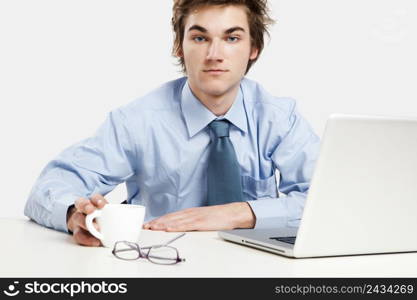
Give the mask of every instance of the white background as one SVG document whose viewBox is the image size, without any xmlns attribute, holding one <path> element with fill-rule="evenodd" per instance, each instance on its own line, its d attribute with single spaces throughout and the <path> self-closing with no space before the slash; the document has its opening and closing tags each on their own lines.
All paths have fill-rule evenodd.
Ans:
<svg viewBox="0 0 417 300">
<path fill-rule="evenodd" d="M 68 146 L 93 134 L 110 110 L 129 102 L 168 81 L 181 76 L 171 55 L 172 34 L 170 24 L 172 0 L 141 1 L 124 0 L 0 0 L 0 130 L 1 135 L 0 170 L 1 199 L 0 204 L 0 217 L 22 217 L 24 204 L 32 186 L 45 164 Z M 271 30 L 271 40 L 267 43 L 263 54 L 247 76 L 263 84 L 269 92 L 277 96 L 289 96 L 298 100 L 299 109 L 320 136 L 329 113 L 358 113 L 417 117 L 416 63 L 417 43 L 417 2 L 412 0 L 270 0 L 272 15 L 278 22 Z M 109 195 L 111 201 L 122 201 L 125 193 L 122 186 Z"/>
</svg>

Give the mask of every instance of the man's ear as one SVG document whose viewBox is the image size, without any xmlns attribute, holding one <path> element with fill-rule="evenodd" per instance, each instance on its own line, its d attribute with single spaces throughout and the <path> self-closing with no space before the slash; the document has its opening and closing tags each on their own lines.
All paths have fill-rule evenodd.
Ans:
<svg viewBox="0 0 417 300">
<path fill-rule="evenodd" d="M 183 53 L 182 49 L 181 49 L 177 51 L 175 55 L 176 57 L 181 58 L 183 57 Z"/>
<path fill-rule="evenodd" d="M 249 59 L 249 60 L 253 60 L 257 58 L 258 57 L 259 49 L 257 48 L 252 48 L 251 53 Z"/>
</svg>

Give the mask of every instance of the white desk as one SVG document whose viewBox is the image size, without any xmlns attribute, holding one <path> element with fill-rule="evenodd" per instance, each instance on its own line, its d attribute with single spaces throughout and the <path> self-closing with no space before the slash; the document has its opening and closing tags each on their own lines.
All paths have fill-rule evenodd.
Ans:
<svg viewBox="0 0 417 300">
<path fill-rule="evenodd" d="M 190 232 L 172 244 L 179 249 L 181 257 L 186 258 L 186 262 L 173 266 L 162 266 L 153 264 L 144 259 L 133 261 L 124 261 L 116 259 L 111 253 L 111 249 L 101 248 L 82 247 L 74 243 L 70 235 L 42 227 L 26 219 L 0 219 L 0 234 L 2 241 L 0 249 L 0 277 L 417 277 L 417 253 L 360 256 L 329 258 L 301 259 L 290 259 L 266 252 L 224 241 L 217 236 L 217 232 Z M 171 233 L 151 231 L 143 231 L 141 238 L 143 245 L 164 242 L 177 233 Z"/>
</svg>

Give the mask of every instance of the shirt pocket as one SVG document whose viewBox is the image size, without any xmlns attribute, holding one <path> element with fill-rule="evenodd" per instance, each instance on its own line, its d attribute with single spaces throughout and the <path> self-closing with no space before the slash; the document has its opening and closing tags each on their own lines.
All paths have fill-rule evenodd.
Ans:
<svg viewBox="0 0 417 300">
<path fill-rule="evenodd" d="M 242 176 L 242 188 L 244 200 L 255 200 L 261 198 L 277 198 L 278 196 L 277 190 L 277 186 L 275 174 L 265 179 L 256 179 L 250 176 Z"/>
</svg>

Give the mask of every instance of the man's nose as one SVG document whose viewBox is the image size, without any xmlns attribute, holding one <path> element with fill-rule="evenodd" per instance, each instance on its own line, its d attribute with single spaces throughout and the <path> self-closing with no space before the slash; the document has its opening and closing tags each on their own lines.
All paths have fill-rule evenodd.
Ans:
<svg viewBox="0 0 417 300">
<path fill-rule="evenodd" d="M 218 40 L 213 40 L 209 46 L 208 52 L 207 55 L 207 60 L 223 60 L 223 57 L 221 47 L 221 42 Z"/>
</svg>

